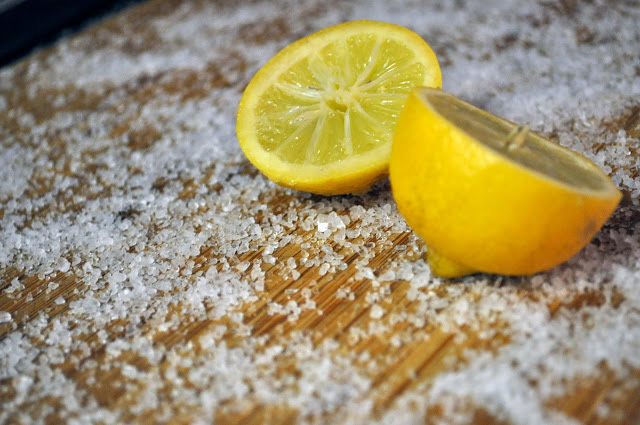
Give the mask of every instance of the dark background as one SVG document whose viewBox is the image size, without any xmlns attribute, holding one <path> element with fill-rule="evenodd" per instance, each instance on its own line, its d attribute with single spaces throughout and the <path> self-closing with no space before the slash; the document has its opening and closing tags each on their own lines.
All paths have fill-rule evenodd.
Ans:
<svg viewBox="0 0 640 425">
<path fill-rule="evenodd" d="M 64 35 L 75 32 L 107 16 L 143 0 L 0 0 L 0 68 L 26 55 L 35 48 L 46 46 Z"/>
</svg>

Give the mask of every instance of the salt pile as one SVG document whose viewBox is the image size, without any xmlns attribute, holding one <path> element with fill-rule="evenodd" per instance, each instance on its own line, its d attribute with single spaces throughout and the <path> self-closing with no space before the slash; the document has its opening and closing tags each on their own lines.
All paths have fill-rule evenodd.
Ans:
<svg viewBox="0 0 640 425">
<path fill-rule="evenodd" d="M 284 2 L 277 7 L 266 1 L 225 5 L 185 0 L 172 7 L 158 0 L 142 5 L 0 71 L 0 275 L 0 423 L 262 422 L 333 423 L 508 423 L 512 424 L 635 423 L 640 389 L 640 189 L 638 144 L 640 140 L 640 5 L 634 2 L 509 2 L 323 1 Z M 244 158 L 235 140 L 235 113 L 242 90 L 256 70 L 281 47 L 315 30 L 350 19 L 377 19 L 404 25 L 423 35 L 441 59 L 445 90 L 513 121 L 522 122 L 596 161 L 629 198 L 587 248 L 566 264 L 545 273 L 519 278 L 479 275 L 448 283 L 432 276 L 423 259 L 424 247 L 398 214 L 386 181 L 362 196 L 320 197 L 282 189 L 267 181 Z"/>
</svg>

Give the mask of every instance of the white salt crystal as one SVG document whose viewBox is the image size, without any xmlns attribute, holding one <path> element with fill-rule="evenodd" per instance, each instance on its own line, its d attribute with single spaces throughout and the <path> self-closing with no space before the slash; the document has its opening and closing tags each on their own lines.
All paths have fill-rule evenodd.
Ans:
<svg viewBox="0 0 640 425">
<path fill-rule="evenodd" d="M 63 273 L 65 273 L 69 271 L 71 263 L 66 258 L 62 257 L 60 257 L 56 263 L 56 269 Z"/>
<path fill-rule="evenodd" d="M 300 306 L 302 310 L 312 310 L 316 309 L 316 302 L 312 300 L 307 300 Z"/>
<path fill-rule="evenodd" d="M 129 364 L 125 364 L 122 368 L 121 371 L 122 375 L 128 378 L 132 379 L 136 377 L 137 375 L 137 369 L 133 366 Z"/>
<path fill-rule="evenodd" d="M 374 319 L 380 319 L 384 314 L 384 310 L 380 305 L 376 304 L 372 305 L 371 307 L 369 316 Z"/>
<path fill-rule="evenodd" d="M 336 292 L 336 298 L 340 299 L 344 299 L 347 298 L 348 294 L 349 294 L 350 290 L 349 288 L 344 288 L 340 287 Z"/>
<path fill-rule="evenodd" d="M 0 311 L 0 324 L 8 323 L 12 321 L 12 315 L 8 312 L 4 311 Z"/>
<path fill-rule="evenodd" d="M 284 311 L 283 306 L 277 303 L 273 302 L 269 302 L 268 305 L 267 314 L 270 315 L 280 314 Z"/>
<path fill-rule="evenodd" d="M 383 282 L 390 281 L 392 281 L 396 279 L 396 273 L 392 270 L 388 270 L 386 271 L 380 275 L 378 279 Z"/>
<path fill-rule="evenodd" d="M 376 279 L 376 277 L 373 271 L 370 267 L 360 267 L 359 270 L 358 274 L 358 278 L 363 278 L 372 280 Z"/>
<path fill-rule="evenodd" d="M 240 272 L 244 272 L 245 271 L 250 267 L 251 263 L 248 261 L 243 261 L 236 265 L 236 269 Z"/>
<path fill-rule="evenodd" d="M 327 231 L 329 227 L 329 223 L 325 222 L 318 222 L 317 226 L 318 230 L 318 232 L 323 232 Z"/>
<path fill-rule="evenodd" d="M 5 290 L 4 288 L 4 292 L 10 294 L 19 290 L 24 289 L 24 286 L 17 277 L 13 279 L 12 278 L 11 284 Z"/>
<path fill-rule="evenodd" d="M 329 263 L 323 263 L 320 267 L 318 271 L 318 273 L 321 277 L 322 276 L 326 275 L 330 268 L 331 267 Z"/>
<path fill-rule="evenodd" d="M 33 378 L 29 376 L 24 375 L 20 375 L 16 377 L 15 377 L 13 381 L 13 384 L 14 388 L 18 394 L 22 394 L 28 391 L 31 386 L 33 383 Z"/>
<path fill-rule="evenodd" d="M 59 296 L 54 301 L 56 305 L 61 305 L 66 303 L 65 297 Z"/>
</svg>

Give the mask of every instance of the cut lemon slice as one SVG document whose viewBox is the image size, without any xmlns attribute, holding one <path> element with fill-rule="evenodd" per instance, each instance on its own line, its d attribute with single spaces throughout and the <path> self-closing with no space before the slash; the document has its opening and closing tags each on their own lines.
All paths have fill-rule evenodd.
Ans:
<svg viewBox="0 0 640 425">
<path fill-rule="evenodd" d="M 550 268 L 567 260 L 587 244 L 612 213 L 621 198 L 621 193 L 601 170 L 588 159 L 520 126 L 475 107 L 439 90 L 420 88 L 411 93 L 397 125 L 391 153 L 390 176 L 393 195 L 401 213 L 416 233 L 424 239 L 428 249 L 428 259 L 434 273 L 446 277 L 452 277 L 477 271 L 513 275 L 530 274 Z"/>
<path fill-rule="evenodd" d="M 441 87 L 441 75 L 436 56 L 424 40 L 408 29 L 391 24 L 369 21 L 353 21 L 327 28 L 294 43 L 279 52 L 255 75 L 243 94 L 237 114 L 237 134 L 240 145 L 248 159 L 269 178 L 280 185 L 300 190 L 329 195 L 361 192 L 387 173 L 393 129 L 409 92 L 417 85 Z"/>
</svg>

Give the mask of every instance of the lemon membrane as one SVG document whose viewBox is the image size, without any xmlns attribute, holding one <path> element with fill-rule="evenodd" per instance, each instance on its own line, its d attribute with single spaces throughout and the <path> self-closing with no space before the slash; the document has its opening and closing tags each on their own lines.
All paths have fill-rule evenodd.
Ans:
<svg viewBox="0 0 640 425">
<path fill-rule="evenodd" d="M 393 130 L 410 90 L 417 85 L 441 86 L 441 75 L 435 54 L 418 35 L 403 27 L 374 21 L 353 21 L 327 28 L 288 46 L 271 59 L 254 77 L 245 91 L 238 110 L 237 131 L 239 142 L 248 159 L 270 179 L 284 186 L 324 194 L 350 193 L 363 190 L 387 173 Z"/>
</svg>

